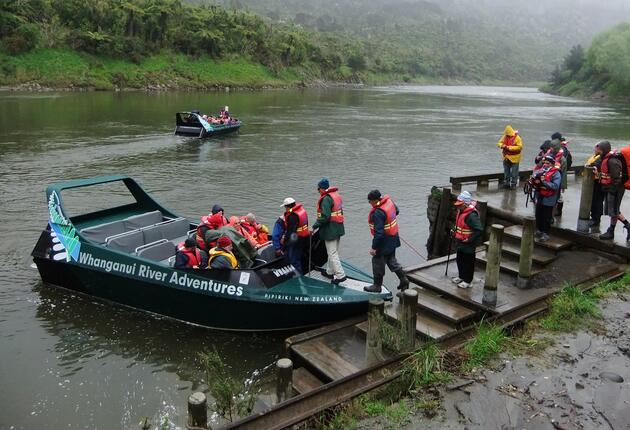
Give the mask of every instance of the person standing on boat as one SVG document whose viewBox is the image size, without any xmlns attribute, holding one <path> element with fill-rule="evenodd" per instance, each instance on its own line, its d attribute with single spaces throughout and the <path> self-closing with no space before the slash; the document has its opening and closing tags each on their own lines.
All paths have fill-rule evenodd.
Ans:
<svg viewBox="0 0 630 430">
<path fill-rule="evenodd" d="M 343 203 L 337 187 L 330 187 L 328 178 L 323 178 L 318 182 L 317 187 L 320 197 L 317 203 L 317 219 L 313 226 L 313 230 L 319 229 L 319 237 L 324 241 L 328 257 L 328 264 L 326 270 L 322 270 L 322 274 L 332 279 L 332 284 L 338 284 L 347 280 L 345 273 L 342 267 L 338 251 L 341 237 L 345 234 L 343 208 Z"/>
<path fill-rule="evenodd" d="M 297 203 L 291 196 L 284 199 L 282 206 L 285 209 L 284 218 L 286 229 L 281 239 L 281 243 L 285 249 L 289 260 L 293 266 L 300 274 L 305 274 L 302 265 L 302 260 L 303 250 L 309 246 L 309 240 L 310 234 L 308 226 L 308 216 L 306 211 L 301 203 Z"/>
<path fill-rule="evenodd" d="M 398 208 L 391 199 L 389 195 L 382 196 L 379 190 L 375 189 L 368 193 L 367 198 L 372 208 L 368 216 L 368 223 L 371 235 L 373 236 L 371 248 L 369 252 L 372 257 L 373 284 L 364 288 L 365 291 L 370 292 L 380 293 L 385 273 L 385 266 L 389 267 L 390 271 L 396 274 L 400 281 L 398 289 L 402 291 L 408 288 L 409 281 L 395 255 L 396 248 L 400 247 L 401 244 L 398 232 L 399 228 L 397 218 L 399 212 Z"/>
<path fill-rule="evenodd" d="M 174 266 L 176 269 L 187 268 L 192 268 L 197 269 L 206 267 L 206 253 L 198 249 L 196 240 L 190 236 L 184 242 L 179 244 L 175 256 L 176 256 Z"/>
<path fill-rule="evenodd" d="M 451 278 L 451 281 L 461 288 L 470 288 L 474 277 L 475 257 L 477 242 L 483 233 L 483 228 L 479 214 L 476 208 L 476 202 L 468 191 L 464 191 L 459 194 L 455 203 L 457 210 L 455 225 L 453 233 L 457 246 L 456 261 L 458 269 L 458 276 Z"/>
<path fill-rule="evenodd" d="M 518 182 L 519 172 L 519 165 L 522 155 L 523 144 L 519 133 L 513 129 L 511 125 L 507 125 L 505 128 L 504 133 L 497 145 L 502 151 L 504 174 L 504 178 L 503 187 L 509 189 L 515 189 Z"/>
<path fill-rule="evenodd" d="M 548 155 L 543 158 L 542 164 L 542 168 L 534 171 L 532 179 L 532 184 L 535 188 L 536 193 L 535 197 L 536 205 L 535 214 L 537 230 L 535 236 L 541 241 L 548 241 L 554 206 L 556 205 L 562 180 L 561 173 L 557 166 L 554 155 Z"/>
<path fill-rule="evenodd" d="M 238 268 L 237 260 L 232 251 L 233 246 L 230 238 L 226 236 L 221 236 L 217 241 L 217 246 L 209 250 L 208 268 L 213 269 L 234 269 Z"/>
<path fill-rule="evenodd" d="M 281 256 L 284 252 L 284 247 L 282 241 L 286 230 L 286 226 L 284 216 L 279 216 L 274 225 L 272 233 L 272 241 L 274 249 L 276 256 Z"/>
</svg>

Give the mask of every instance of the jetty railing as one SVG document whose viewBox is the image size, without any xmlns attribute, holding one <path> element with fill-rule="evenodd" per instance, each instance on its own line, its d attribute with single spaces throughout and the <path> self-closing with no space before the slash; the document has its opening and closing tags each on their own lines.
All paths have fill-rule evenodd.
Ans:
<svg viewBox="0 0 630 430">
<path fill-rule="evenodd" d="M 460 191 L 462 184 L 476 183 L 478 187 L 488 186 L 489 182 L 495 180 L 499 181 L 503 179 L 504 175 L 502 171 L 498 173 L 469 175 L 465 176 L 451 176 L 449 180 L 453 191 Z M 576 176 L 581 175 L 585 168 L 584 166 L 576 165 L 577 166 L 572 166 L 566 171 L 573 172 Z M 534 170 L 521 170 L 519 173 L 519 178 L 521 181 L 529 178 L 532 174 Z"/>
</svg>

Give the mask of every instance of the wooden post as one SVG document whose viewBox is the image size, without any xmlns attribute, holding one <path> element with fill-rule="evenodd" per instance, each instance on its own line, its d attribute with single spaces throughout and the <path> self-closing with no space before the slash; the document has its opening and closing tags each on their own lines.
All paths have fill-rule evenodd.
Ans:
<svg viewBox="0 0 630 430">
<path fill-rule="evenodd" d="M 535 217 L 527 216 L 523 220 L 523 225 L 519 263 L 519 271 L 516 284 L 518 288 L 525 289 L 530 287 L 530 282 L 534 244 Z"/>
<path fill-rule="evenodd" d="M 415 348 L 416 330 L 417 312 L 418 294 L 416 290 L 412 288 L 410 288 L 403 291 L 402 304 L 401 325 L 403 333 L 403 350 L 408 351 L 413 351 Z"/>
<path fill-rule="evenodd" d="M 365 360 L 367 366 L 371 366 L 383 360 L 382 345 L 382 339 L 380 333 L 380 325 L 384 323 L 383 314 L 384 316 L 384 301 L 381 299 L 369 300 L 368 321 L 368 328 L 366 338 L 366 351 Z"/>
<path fill-rule="evenodd" d="M 439 208 L 437 220 L 435 224 L 435 231 L 433 237 L 433 242 L 431 250 L 432 255 L 436 255 L 439 256 L 444 255 L 448 252 L 447 248 L 448 240 L 447 226 L 449 216 L 451 211 L 451 190 L 448 188 L 442 188 L 442 195 Z"/>
<path fill-rule="evenodd" d="M 462 192 L 461 191 L 461 182 L 456 181 L 458 182 L 453 182 L 451 183 L 453 192 L 456 193 Z"/>
<path fill-rule="evenodd" d="M 489 183 L 488 179 L 481 179 L 477 180 L 477 187 L 478 191 L 480 189 L 487 190 Z"/>
<path fill-rule="evenodd" d="M 485 228 L 487 220 L 487 201 L 481 200 L 477 200 L 477 204 L 476 207 L 479 214 L 480 221 L 483 229 L 485 232 Z"/>
<path fill-rule="evenodd" d="M 187 428 L 192 429 L 208 429 L 207 414 L 207 399 L 204 393 L 200 392 L 195 392 L 188 397 L 188 411 Z"/>
<path fill-rule="evenodd" d="M 292 374 L 293 370 L 293 364 L 291 360 L 287 358 L 281 358 L 276 362 L 277 378 L 276 392 L 277 402 L 279 403 L 291 397 Z"/>
<path fill-rule="evenodd" d="M 491 226 L 490 241 L 486 256 L 487 261 L 486 265 L 485 278 L 482 303 L 486 305 L 495 306 L 497 301 L 497 288 L 499 279 L 502 242 L 504 227 L 499 224 L 494 224 Z"/>
<path fill-rule="evenodd" d="M 582 181 L 581 196 L 580 200 L 579 213 L 577 225 L 577 232 L 588 233 L 590 228 L 589 224 L 594 184 L 593 174 L 591 169 L 585 169 Z"/>
</svg>

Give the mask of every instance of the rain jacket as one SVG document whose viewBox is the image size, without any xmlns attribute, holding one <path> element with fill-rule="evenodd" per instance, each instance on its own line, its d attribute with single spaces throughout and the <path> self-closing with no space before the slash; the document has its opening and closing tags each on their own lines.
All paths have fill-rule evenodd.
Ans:
<svg viewBox="0 0 630 430">
<path fill-rule="evenodd" d="M 320 206 L 320 213 L 315 223 L 312 228 L 315 229 L 319 228 L 319 237 L 325 241 L 330 241 L 338 239 L 345 234 L 344 223 L 330 222 L 330 219 L 333 206 L 333 200 L 330 195 L 326 195 L 322 200 Z"/>
<path fill-rule="evenodd" d="M 505 129 L 503 135 L 497 144 L 497 147 L 502 148 L 503 159 L 511 162 L 515 164 L 519 163 L 522 157 L 522 153 L 523 145 L 521 137 L 517 133 L 509 124 Z"/>
</svg>

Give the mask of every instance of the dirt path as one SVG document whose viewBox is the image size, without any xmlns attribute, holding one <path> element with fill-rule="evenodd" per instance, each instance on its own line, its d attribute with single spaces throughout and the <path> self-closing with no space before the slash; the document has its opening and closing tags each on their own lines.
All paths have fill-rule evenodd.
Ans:
<svg viewBox="0 0 630 430">
<path fill-rule="evenodd" d="M 473 373 L 468 380 L 455 381 L 441 391 L 443 400 L 441 412 L 432 419 L 427 418 L 419 411 L 412 416 L 409 423 L 396 429 L 601 429 L 630 430 L 630 295 L 616 295 L 599 303 L 604 316 L 601 334 L 583 330 L 577 333 L 550 335 L 555 345 L 547 348 L 540 356 L 512 358 L 504 353 L 493 370 L 486 369 Z M 358 429 L 377 429 L 387 425 L 379 418 L 360 422 Z"/>
</svg>

